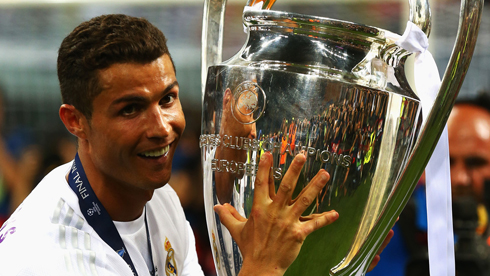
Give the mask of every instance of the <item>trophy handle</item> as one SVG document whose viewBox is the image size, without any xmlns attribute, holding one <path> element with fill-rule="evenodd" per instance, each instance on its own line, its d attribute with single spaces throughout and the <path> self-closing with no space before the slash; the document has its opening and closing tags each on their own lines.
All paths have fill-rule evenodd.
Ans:
<svg viewBox="0 0 490 276">
<path fill-rule="evenodd" d="M 209 66 L 222 62 L 222 53 L 223 35 L 226 0 L 206 0 L 204 3 L 202 30 L 201 59 L 201 99 L 203 102 L 208 69 Z"/>
<path fill-rule="evenodd" d="M 222 62 L 223 31 L 224 27 L 224 18 L 227 0 L 206 0 L 204 3 L 201 52 L 201 82 L 202 100 L 204 99 L 205 85 L 206 83 L 208 67 Z M 262 4 L 262 9 L 270 9 L 276 0 L 248 0 L 246 6 L 255 6 Z"/>
<path fill-rule="evenodd" d="M 462 0 L 461 5 L 458 32 L 452 54 L 443 77 L 440 89 L 425 123 L 415 144 L 408 163 L 398 180 L 397 187 L 390 198 L 390 202 L 396 202 L 397 204 L 388 203 L 383 215 L 372 229 L 372 234 L 367 239 L 358 253 L 351 262 L 352 267 L 359 267 L 361 271 L 366 270 L 374 257 L 377 250 L 400 214 L 406 205 L 434 150 L 447 121 L 470 64 L 477 38 L 481 20 L 484 0 Z M 411 9 L 410 20 L 421 28 L 427 35 L 430 31 L 430 12 L 426 7 L 429 5 L 422 6 L 411 1 Z M 353 275 L 350 270 L 334 271 L 334 275 Z"/>
</svg>

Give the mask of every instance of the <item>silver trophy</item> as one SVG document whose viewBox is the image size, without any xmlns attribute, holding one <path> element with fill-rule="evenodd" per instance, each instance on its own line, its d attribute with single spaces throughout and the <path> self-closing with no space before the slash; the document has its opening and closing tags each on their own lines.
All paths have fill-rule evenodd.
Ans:
<svg viewBox="0 0 490 276">
<path fill-rule="evenodd" d="M 261 153 L 268 151 L 274 155 L 273 171 L 277 186 L 297 152 L 304 152 L 307 157 L 295 193 L 299 192 L 322 167 L 331 174 L 331 179 L 304 215 L 335 210 L 341 215 L 336 222 L 313 233 L 306 239 L 298 257 L 288 270 L 288 275 L 364 275 L 383 240 L 407 202 L 438 140 L 468 68 L 476 40 L 484 0 L 462 0 L 459 31 L 455 47 L 434 106 L 423 127 L 420 100 L 410 87 L 405 76 L 404 65 L 410 53 L 397 46 L 388 36 L 389 31 L 373 27 L 321 17 L 268 10 L 274 1 L 264 1 L 262 10 L 244 9 L 243 20 L 248 32 L 248 38 L 241 50 L 228 61 L 222 62 L 221 57 L 223 22 L 226 0 L 206 0 L 204 9 L 203 34 L 203 95 L 202 134 L 200 138 L 204 176 L 204 190 L 207 224 L 218 275 L 238 275 L 242 261 L 238 247 L 213 210 L 215 204 L 231 203 L 245 218 L 249 216 L 253 200 L 255 176 Z M 430 31 L 430 13 L 428 1 L 410 1 L 410 20 L 428 35 Z M 259 1 L 250 0 L 247 6 Z"/>
</svg>

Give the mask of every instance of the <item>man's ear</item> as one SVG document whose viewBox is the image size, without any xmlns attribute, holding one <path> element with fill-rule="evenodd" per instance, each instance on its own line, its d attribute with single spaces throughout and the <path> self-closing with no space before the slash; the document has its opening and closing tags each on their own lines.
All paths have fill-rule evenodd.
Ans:
<svg viewBox="0 0 490 276">
<path fill-rule="evenodd" d="M 223 97 L 223 106 L 227 106 L 231 100 L 232 97 L 232 93 L 230 88 L 227 88 L 225 91 L 225 93 Z"/>
<path fill-rule="evenodd" d="M 85 116 L 78 110 L 74 106 L 67 104 L 62 104 L 59 110 L 59 114 L 60 118 L 68 131 L 74 135 L 81 139 L 86 139 L 86 131 L 88 127 L 88 122 Z"/>
</svg>

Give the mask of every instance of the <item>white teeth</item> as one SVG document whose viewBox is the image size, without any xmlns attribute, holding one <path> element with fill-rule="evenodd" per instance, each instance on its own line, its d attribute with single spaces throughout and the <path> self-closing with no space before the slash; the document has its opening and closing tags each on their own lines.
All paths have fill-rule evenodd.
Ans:
<svg viewBox="0 0 490 276">
<path fill-rule="evenodd" d="M 169 150 L 170 146 L 168 144 L 167 146 L 163 148 L 158 150 L 148 151 L 141 153 L 142 156 L 149 157 L 159 157 L 166 154 Z"/>
</svg>

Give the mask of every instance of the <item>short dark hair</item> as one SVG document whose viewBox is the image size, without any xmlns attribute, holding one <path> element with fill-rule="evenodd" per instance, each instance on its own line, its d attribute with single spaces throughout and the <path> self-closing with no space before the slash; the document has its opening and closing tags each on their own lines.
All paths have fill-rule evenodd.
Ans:
<svg viewBox="0 0 490 276">
<path fill-rule="evenodd" d="M 470 105 L 482 108 L 483 109 L 490 113 L 490 90 L 480 90 L 475 96 L 469 97 L 467 96 L 459 98 L 456 100 L 455 105 L 459 105 L 463 104 Z"/>
<path fill-rule="evenodd" d="M 92 113 L 92 103 L 94 99 L 102 90 L 99 84 L 98 72 L 114 64 L 123 63 L 130 63 L 147 64 L 166 54 L 171 58 L 166 43 L 166 39 L 163 33 L 157 28 L 145 19 L 119 14 L 111 14 L 96 17 L 77 26 L 62 42 L 58 53 L 57 68 L 62 99 L 63 103 L 72 105 L 90 120 Z"/>
</svg>

